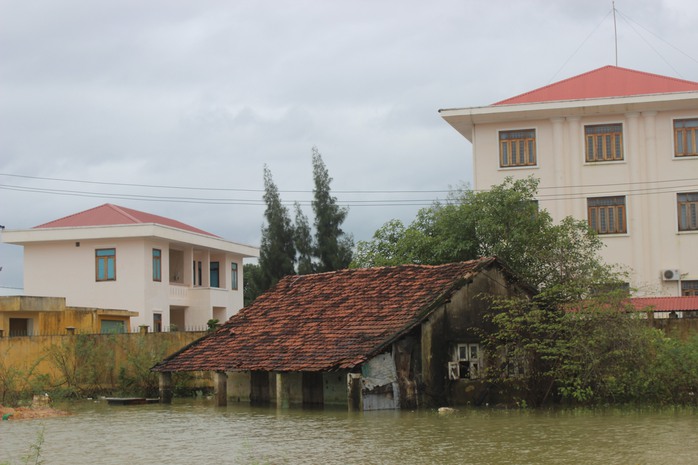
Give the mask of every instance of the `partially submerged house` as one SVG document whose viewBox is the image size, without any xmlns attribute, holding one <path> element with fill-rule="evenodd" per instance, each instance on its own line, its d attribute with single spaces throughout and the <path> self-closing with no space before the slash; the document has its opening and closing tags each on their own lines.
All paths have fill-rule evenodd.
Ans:
<svg viewBox="0 0 698 465">
<path fill-rule="evenodd" d="M 216 235 L 173 219 L 111 204 L 100 206 L 49 222 L 27 230 L 4 230 L 2 237 L 3 242 L 24 246 L 24 294 L 33 297 L 64 297 L 68 306 L 121 310 L 138 313 L 131 320 L 131 324 L 148 326 L 153 331 L 205 327 L 209 319 L 226 320 L 243 306 L 242 266 L 244 258 L 258 256 L 258 248 L 228 241 Z M 39 323 L 28 321 L 29 326 Z"/>
<path fill-rule="evenodd" d="M 166 402 L 169 398 L 171 372 L 192 371 L 216 371 L 217 397 L 220 406 L 230 399 L 263 403 L 317 405 L 339 404 L 358 410 L 405 408 L 474 402 L 479 393 L 479 380 L 484 362 L 478 330 L 487 327 L 482 317 L 490 311 L 490 296 L 532 295 L 533 290 L 516 279 L 497 258 L 483 258 L 471 261 L 435 266 L 412 265 L 346 270 L 310 275 L 285 277 L 278 284 L 231 318 L 215 332 L 203 337 L 162 361 L 152 369 L 161 374 L 161 393 Z"/>
</svg>

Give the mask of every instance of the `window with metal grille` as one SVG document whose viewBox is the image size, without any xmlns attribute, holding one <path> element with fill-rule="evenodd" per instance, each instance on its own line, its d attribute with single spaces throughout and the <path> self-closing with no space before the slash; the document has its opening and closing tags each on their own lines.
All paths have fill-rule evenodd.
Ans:
<svg viewBox="0 0 698 465">
<path fill-rule="evenodd" d="M 619 234 L 627 232 L 626 219 L 625 196 L 615 196 L 613 197 L 607 197 L 591 198 L 587 200 L 588 208 L 588 220 L 590 228 L 600 234 Z"/>
<path fill-rule="evenodd" d="M 674 121 L 674 139 L 675 157 L 685 157 L 698 156 L 698 149 L 697 144 L 698 140 L 698 119 L 679 119 Z"/>
<path fill-rule="evenodd" d="M 536 138 L 535 129 L 527 129 L 527 130 L 499 131 L 500 157 L 500 167 L 505 168 L 509 167 L 532 166 L 536 166 Z"/>
<path fill-rule="evenodd" d="M 682 296 L 698 296 L 698 280 L 687 280 L 681 282 L 681 292 Z"/>
<path fill-rule="evenodd" d="M 614 124 L 593 125 L 585 126 L 585 135 L 586 145 L 585 149 L 587 162 L 619 161 L 624 159 L 623 152 L 622 123 Z"/>
<path fill-rule="evenodd" d="M 677 194 L 678 220 L 679 231 L 691 231 L 698 230 L 698 192 L 694 193 L 681 193 Z"/>
<path fill-rule="evenodd" d="M 160 249 L 152 249 L 152 277 L 153 281 L 162 281 L 161 251 Z"/>
</svg>

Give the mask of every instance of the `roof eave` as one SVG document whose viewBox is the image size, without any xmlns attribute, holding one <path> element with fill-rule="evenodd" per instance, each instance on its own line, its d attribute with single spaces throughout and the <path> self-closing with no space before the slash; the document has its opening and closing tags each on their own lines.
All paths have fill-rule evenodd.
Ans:
<svg viewBox="0 0 698 465">
<path fill-rule="evenodd" d="M 468 140 L 473 142 L 473 129 L 475 125 L 493 123 L 546 119 L 563 116 L 582 116 L 612 114 L 620 114 L 644 111 L 658 111 L 692 109 L 698 108 L 698 91 L 683 92 L 586 99 L 514 104 L 503 104 L 480 107 L 439 109 L 440 116 Z"/>
</svg>

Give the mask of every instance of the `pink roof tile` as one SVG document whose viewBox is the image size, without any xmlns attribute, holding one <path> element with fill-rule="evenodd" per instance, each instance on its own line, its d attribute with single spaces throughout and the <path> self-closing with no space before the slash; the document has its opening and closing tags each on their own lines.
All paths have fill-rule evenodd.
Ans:
<svg viewBox="0 0 698 465">
<path fill-rule="evenodd" d="M 681 297 L 648 297 L 634 298 L 630 299 L 632 304 L 636 310 L 646 310 L 649 306 L 655 311 L 698 311 L 698 296 L 683 296 Z"/>
<path fill-rule="evenodd" d="M 50 228 L 63 228 L 97 226 L 126 225 L 133 224 L 149 224 L 153 223 L 176 228 L 191 232 L 202 234 L 214 237 L 218 236 L 200 229 L 172 219 L 115 205 L 111 204 L 103 204 L 103 205 L 36 226 L 35 229 Z"/>
<path fill-rule="evenodd" d="M 154 367 L 154 371 L 214 371 L 237 370 L 288 371 L 324 371 L 353 368 L 381 351 L 395 339 L 421 323 L 431 311 L 482 269 L 498 262 L 492 257 L 477 260 L 437 266 L 412 265 L 344 270 L 318 274 L 285 277 L 275 286 L 231 318 L 215 332 L 196 341 Z"/>
<path fill-rule="evenodd" d="M 698 91 L 698 82 L 690 81 L 613 66 L 605 66 L 507 99 L 492 105 L 503 105 L 571 100 L 588 99 L 682 92 L 693 91 Z"/>
</svg>

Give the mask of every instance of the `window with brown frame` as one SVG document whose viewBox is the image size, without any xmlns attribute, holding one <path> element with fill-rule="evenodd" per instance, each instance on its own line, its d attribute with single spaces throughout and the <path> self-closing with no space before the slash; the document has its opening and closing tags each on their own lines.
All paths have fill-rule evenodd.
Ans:
<svg viewBox="0 0 698 465">
<path fill-rule="evenodd" d="M 621 234 L 627 232 L 625 200 L 625 196 L 616 196 L 612 197 L 607 197 L 591 198 L 587 200 L 588 208 L 588 220 L 590 228 L 600 234 Z"/>
<path fill-rule="evenodd" d="M 109 249 L 96 249 L 95 253 L 96 263 L 96 281 L 116 281 L 116 272 L 115 261 L 116 259 L 114 247 Z"/>
<path fill-rule="evenodd" d="M 678 218 L 678 223 L 679 231 L 694 231 L 698 230 L 698 192 L 692 193 L 681 193 L 677 194 Z"/>
<path fill-rule="evenodd" d="M 681 292 L 682 296 L 698 296 L 698 280 L 687 280 L 681 282 Z"/>
<path fill-rule="evenodd" d="M 698 118 L 692 119 L 680 119 L 674 120 L 674 139 L 675 157 L 687 157 L 698 156 L 698 149 L 697 145 L 698 141 Z"/>
<path fill-rule="evenodd" d="M 535 129 L 500 131 L 499 134 L 500 156 L 500 167 L 505 168 L 511 167 L 534 166 L 537 164 L 536 157 L 536 138 Z"/>
<path fill-rule="evenodd" d="M 622 124 L 611 124 L 593 125 L 585 126 L 585 144 L 586 162 L 597 162 L 620 161 L 624 159 L 623 154 L 623 145 Z"/>
</svg>

